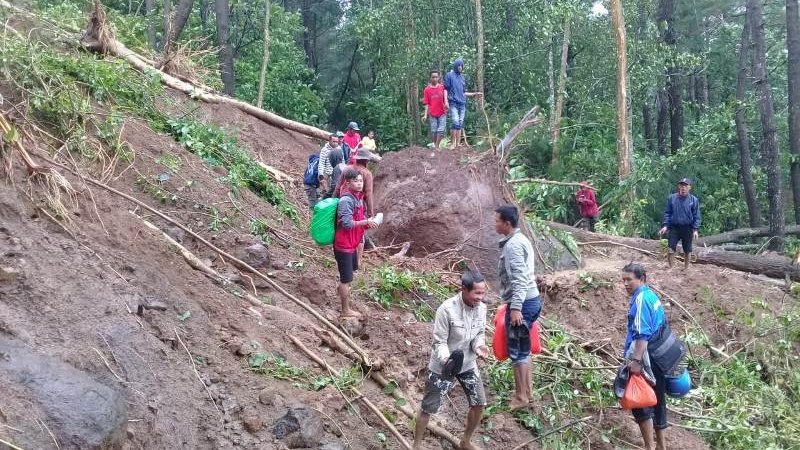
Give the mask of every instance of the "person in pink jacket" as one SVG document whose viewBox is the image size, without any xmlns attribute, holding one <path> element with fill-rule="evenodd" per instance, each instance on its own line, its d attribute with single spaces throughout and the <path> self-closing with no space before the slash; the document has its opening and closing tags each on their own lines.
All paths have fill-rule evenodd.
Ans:
<svg viewBox="0 0 800 450">
<path fill-rule="evenodd" d="M 595 224 L 599 215 L 599 209 L 596 201 L 596 197 L 594 189 L 589 187 L 586 181 L 582 181 L 579 189 L 576 194 L 576 201 L 578 204 L 580 209 L 580 213 L 583 219 L 587 221 L 589 225 L 589 231 L 594 232 L 595 230 Z"/>
</svg>

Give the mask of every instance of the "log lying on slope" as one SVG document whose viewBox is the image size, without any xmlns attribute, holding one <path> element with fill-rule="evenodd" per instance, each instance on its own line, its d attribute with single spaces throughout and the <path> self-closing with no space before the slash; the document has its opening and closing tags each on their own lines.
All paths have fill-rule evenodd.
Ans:
<svg viewBox="0 0 800 450">
<path fill-rule="evenodd" d="M 741 239 L 757 237 L 769 236 L 770 232 L 769 227 L 761 227 L 757 228 L 742 228 L 733 230 L 718 234 L 701 237 L 697 242 L 699 246 L 710 246 L 719 245 L 725 243 L 732 243 Z M 786 234 L 800 234 L 800 225 L 794 225 L 792 226 L 786 226 Z"/>
<path fill-rule="evenodd" d="M 697 247 L 694 252 L 697 258 L 697 263 L 716 265 L 750 273 L 764 275 L 769 277 L 783 279 L 787 276 L 794 281 L 800 281 L 800 266 L 793 263 L 792 259 L 779 255 L 763 255 L 757 256 L 741 253 L 702 247 Z M 627 248 L 634 248 L 650 253 L 660 254 L 662 251 L 660 242 L 656 240 L 615 236 L 591 232 L 555 222 L 547 222 L 551 228 L 572 233 L 579 242 L 600 245 L 621 245 Z"/>
<path fill-rule="evenodd" d="M 330 133 L 322 129 L 290 120 L 247 103 L 207 91 L 199 87 L 179 79 L 155 68 L 142 57 L 129 49 L 121 42 L 115 39 L 108 24 L 105 11 L 100 3 L 96 0 L 94 10 L 91 16 L 86 30 L 81 38 L 81 44 L 89 50 L 122 58 L 138 70 L 144 73 L 153 73 L 159 76 L 162 84 L 180 91 L 193 98 L 209 103 L 218 103 L 231 105 L 250 115 L 259 119 L 271 125 L 300 133 L 313 138 L 327 140 Z"/>
</svg>

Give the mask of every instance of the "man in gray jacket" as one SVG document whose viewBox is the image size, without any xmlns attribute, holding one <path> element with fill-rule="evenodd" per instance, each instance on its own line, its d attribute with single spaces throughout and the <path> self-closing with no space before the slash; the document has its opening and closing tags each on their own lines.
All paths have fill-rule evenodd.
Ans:
<svg viewBox="0 0 800 450">
<path fill-rule="evenodd" d="M 437 310 L 434 323 L 432 353 L 428 366 L 428 374 L 421 409 L 417 415 L 414 436 L 414 450 L 420 449 L 430 415 L 437 412 L 445 396 L 455 384 L 455 380 L 444 370 L 456 352 L 463 352 L 462 366 L 455 374 L 465 393 L 470 407 L 464 434 L 459 448 L 466 450 L 478 450 L 471 442 L 471 438 L 481 418 L 483 408 L 486 404 L 485 393 L 476 362 L 477 357 L 486 358 L 490 352 L 485 342 L 486 307 L 482 302 L 487 290 L 484 277 L 478 271 L 467 271 L 462 276 L 460 293 L 442 303 Z"/>
<path fill-rule="evenodd" d="M 502 237 L 499 242 L 501 253 L 499 264 L 499 275 L 502 300 L 508 304 L 506 315 L 506 323 L 509 357 L 512 362 L 515 384 L 515 394 L 510 400 L 509 405 L 511 410 L 519 409 L 527 406 L 531 402 L 530 331 L 533 322 L 539 318 L 541 310 L 541 302 L 534 272 L 534 263 L 535 257 L 531 243 L 519 228 L 519 213 L 517 207 L 512 205 L 507 205 L 496 208 L 495 229 Z"/>
</svg>

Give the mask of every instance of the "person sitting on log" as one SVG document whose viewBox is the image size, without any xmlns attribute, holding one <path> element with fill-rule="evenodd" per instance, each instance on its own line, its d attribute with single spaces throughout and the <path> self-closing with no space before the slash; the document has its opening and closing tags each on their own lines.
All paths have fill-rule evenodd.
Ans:
<svg viewBox="0 0 800 450">
<path fill-rule="evenodd" d="M 684 268 L 689 269 L 690 263 L 693 239 L 697 239 L 701 221 L 699 200 L 691 194 L 692 182 L 689 178 L 682 178 L 678 183 L 676 193 L 671 194 L 668 198 L 659 235 L 668 234 L 668 263 L 670 268 L 674 266 L 674 255 L 676 251 L 679 240 L 683 248 L 684 258 Z"/>
</svg>

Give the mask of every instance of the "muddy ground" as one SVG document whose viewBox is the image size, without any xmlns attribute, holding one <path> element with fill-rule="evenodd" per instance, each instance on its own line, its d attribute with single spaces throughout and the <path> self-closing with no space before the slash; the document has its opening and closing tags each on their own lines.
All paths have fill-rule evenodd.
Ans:
<svg viewBox="0 0 800 450">
<path fill-rule="evenodd" d="M 355 399 L 345 400 L 331 384 L 319 390 L 306 389 L 301 381 L 254 373 L 247 360 L 256 351 L 282 356 L 291 366 L 308 370 L 316 378 L 328 377 L 289 341 L 289 335 L 299 338 L 337 369 L 351 367 L 351 361 L 323 346 L 313 330 L 321 325 L 265 282 L 252 281 L 220 256 L 142 208 L 64 172 L 78 193 L 67 223 L 58 224 L 41 212 L 40 189 L 30 183 L 16 155 L 12 155 L 12 171 L 0 184 L 0 342 L 5 342 L 0 370 L 18 377 L 0 384 L 0 437 L 24 448 L 216 449 L 221 448 L 401 448 L 380 422 Z M 118 164 L 107 184 L 164 212 L 226 251 L 244 259 L 333 321 L 337 317 L 336 274 L 329 249 L 315 247 L 306 234 L 308 212 L 300 182 L 283 186 L 302 217 L 297 225 L 245 189 L 235 197 L 223 179 L 225 169 L 213 168 L 179 146 L 171 137 L 153 132 L 143 123 L 129 118 L 122 136 L 136 156 L 132 163 Z M 736 317 L 760 294 L 772 309 L 781 308 L 782 291 L 747 279 L 740 273 L 708 267 L 666 271 L 662 262 L 614 249 L 584 251 L 585 268 L 543 276 L 541 287 L 545 294 L 544 315 L 585 339 L 606 341 L 609 349 L 618 349 L 623 341 L 627 300 L 617 280 L 619 267 L 632 258 L 648 265 L 653 283 L 680 302 L 712 335 L 716 345 L 733 348 L 750 338 Z M 417 321 L 407 308 L 383 309 L 357 292 L 357 306 L 368 318 L 360 345 L 385 363 L 386 378 L 395 379 L 415 409 L 421 398 L 430 346 L 431 324 Z M 422 238 L 407 259 L 388 260 L 395 248 L 368 254 L 358 277 L 369 278 L 370 269 L 387 264 L 439 272 L 442 284 L 458 276 L 452 262 L 464 257 L 492 275 L 496 260 L 461 245 L 461 253 L 430 254 L 460 246 L 468 229 L 450 230 L 453 221 L 430 217 L 419 222 L 398 223 L 376 235 L 382 244 Z M 277 129 L 229 107 L 194 103 L 177 93 L 165 101 L 176 111 L 196 110 L 197 118 L 227 128 L 255 157 L 301 180 L 307 156 L 321 145 L 303 136 Z M 415 184 L 439 183 L 453 193 L 462 189 L 463 178 L 445 176 L 462 169 L 465 149 L 428 155 L 429 149 L 409 149 L 388 156 L 376 171 L 376 193 L 381 200 L 398 187 L 385 181 L 403 174 L 392 167 L 407 167 Z M 470 195 L 437 200 L 440 189 L 426 191 L 427 201 L 453 205 L 454 218 L 483 221 L 476 246 L 495 251 L 484 203 L 478 208 Z M 508 449 L 533 437 L 510 416 L 502 412 L 490 418 L 493 426 L 478 429 L 488 449 Z M 221 286 L 190 267 L 144 220 L 152 221 L 217 271 L 237 282 L 235 289 Z M 631 448 L 642 443 L 628 414 L 613 409 L 593 412 L 598 428 L 617 428 Z M 358 388 L 383 411 L 392 415 L 405 438 L 411 439 L 410 420 L 393 410 L 394 400 L 368 379 Z M 466 402 L 457 389 L 436 418 L 451 432 L 460 434 Z M 669 435 L 671 448 L 706 449 L 698 435 L 673 426 Z M 75 387 L 101 393 L 102 399 L 64 409 Z M 580 292 L 582 271 L 613 282 L 611 286 Z M 46 139 L 23 140 L 35 157 L 51 150 Z M 263 239 L 250 234 L 251 219 L 262 219 L 270 228 Z M 670 305 L 668 315 L 677 330 L 692 320 Z M 27 377 L 24 367 L 52 367 L 55 377 Z M 264 306 L 253 306 L 235 294 L 245 290 L 264 300 Z M 504 197 L 501 190 L 474 193 L 492 203 Z M 99 169 L 90 161 L 77 161 L 78 170 L 95 175 Z M 181 161 L 174 173 L 160 163 L 167 154 Z M 99 417 L 91 431 L 73 417 Z M 425 448 L 450 448 L 449 444 L 428 437 Z M 590 447 L 612 449 L 621 445 L 592 440 Z M 158 189 L 176 197 L 164 203 L 153 194 Z M 428 174 L 424 156 L 438 172 Z M 138 315 L 139 305 L 151 306 Z M 431 235 L 419 236 L 422 227 Z"/>
</svg>

